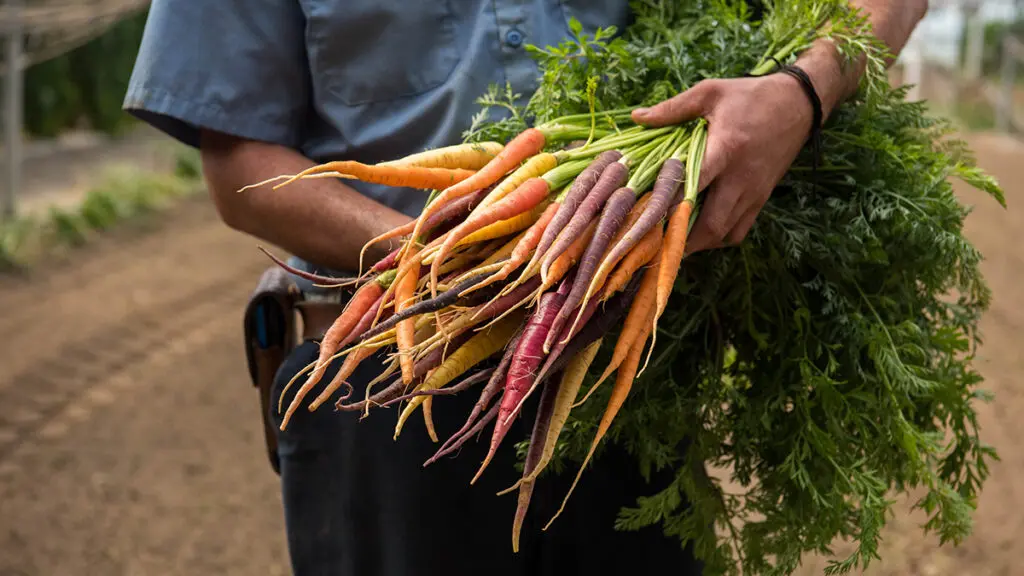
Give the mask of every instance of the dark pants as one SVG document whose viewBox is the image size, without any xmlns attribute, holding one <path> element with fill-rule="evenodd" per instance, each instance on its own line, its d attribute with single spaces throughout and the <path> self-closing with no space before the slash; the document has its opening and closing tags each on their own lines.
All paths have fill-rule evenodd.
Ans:
<svg viewBox="0 0 1024 576">
<path fill-rule="evenodd" d="M 511 552 L 511 530 L 517 495 L 495 496 L 518 479 L 513 444 L 528 436 L 528 418 L 519 419 L 481 480 L 472 487 L 469 482 L 484 457 L 490 436 L 490 426 L 478 439 L 470 440 L 457 455 L 423 468 L 422 463 L 437 450 L 426 434 L 420 411 L 410 418 L 397 442 L 392 440 L 397 409 L 371 409 L 370 416 L 360 422 L 358 413 L 334 411 L 333 400 L 311 414 L 305 407 L 319 390 L 313 392 L 279 436 L 282 484 L 289 548 L 296 576 L 474 576 L 600 574 L 661 574 L 686 575 L 701 573 L 695 561 L 675 537 L 666 538 L 658 526 L 638 532 L 620 532 L 612 529 L 619 508 L 634 505 L 636 496 L 651 494 L 667 485 L 668 478 L 656 478 L 646 486 L 635 465 L 623 452 L 608 449 L 585 473 L 566 510 L 547 532 L 540 530 L 560 504 L 576 470 L 567 467 L 560 476 L 543 475 L 538 483 L 523 530 L 519 555 Z M 433 417 L 442 440 L 459 428 L 478 397 L 478 390 L 435 400 Z M 275 403 L 284 384 L 299 370 L 317 357 L 317 343 L 307 342 L 296 349 L 280 369 L 273 391 L 273 419 L 280 425 Z M 364 362 L 350 381 L 361 399 L 365 384 L 383 369 L 377 358 Z M 323 379 L 329 382 L 337 367 L 336 363 Z M 290 390 L 283 403 L 286 407 L 293 394 Z"/>
</svg>

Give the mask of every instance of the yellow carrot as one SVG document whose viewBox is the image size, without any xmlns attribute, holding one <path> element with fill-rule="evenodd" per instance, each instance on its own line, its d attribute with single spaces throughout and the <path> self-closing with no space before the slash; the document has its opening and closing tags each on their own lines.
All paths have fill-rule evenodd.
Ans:
<svg viewBox="0 0 1024 576">
<path fill-rule="evenodd" d="M 473 243 L 504 236 L 526 230 L 539 220 L 551 204 L 551 200 L 547 199 L 530 210 L 507 219 L 499 221 L 482 228 L 460 240 L 457 245 Z"/>
<path fill-rule="evenodd" d="M 587 465 L 595 452 L 597 447 L 610 428 L 612 422 L 624 403 L 631 389 L 642 356 L 643 348 L 652 327 L 654 307 L 652 307 L 645 322 L 643 322 L 644 327 L 619 370 L 612 393 L 605 411 L 599 423 L 598 429 L 587 455 L 559 509 L 554 516 L 543 529 L 547 530 L 555 520 L 564 510 L 565 506 L 578 483 Z"/>
<path fill-rule="evenodd" d="M 431 376 L 418 386 L 416 390 L 434 390 L 442 388 L 477 364 L 481 362 L 500 350 L 502 350 L 518 329 L 522 319 L 522 315 L 515 315 L 485 331 L 476 334 L 443 361 Z M 412 399 L 400 415 L 395 431 L 395 438 L 397 439 L 407 419 L 428 396 L 417 396 Z"/>
<path fill-rule="evenodd" d="M 500 182 L 481 202 L 471 213 L 471 217 L 475 214 L 484 211 L 487 207 L 504 198 L 532 178 L 537 178 L 558 166 L 558 159 L 551 153 L 540 153 L 531 157 L 517 169 Z"/>
<path fill-rule="evenodd" d="M 385 166 L 415 166 L 431 168 L 437 168 L 479 170 L 492 160 L 505 147 L 499 142 L 479 142 L 462 144 L 433 149 L 407 156 L 400 159 L 378 164 Z"/>
<path fill-rule="evenodd" d="M 423 408 L 423 412 L 424 422 L 428 435 L 432 442 L 438 443 L 439 439 L 437 435 L 432 417 L 432 410 L 433 396 L 428 396 L 422 404 Z"/>
<path fill-rule="evenodd" d="M 433 213 L 452 200 L 468 195 L 492 185 L 525 160 L 539 153 L 546 143 L 546 135 L 538 128 L 527 128 L 510 141 L 494 158 L 472 176 L 443 190 L 431 203 L 426 206 L 418 219 L 412 237 L 418 238 L 426 222 Z M 403 253 L 402 263 L 405 262 L 407 254 Z"/>
</svg>

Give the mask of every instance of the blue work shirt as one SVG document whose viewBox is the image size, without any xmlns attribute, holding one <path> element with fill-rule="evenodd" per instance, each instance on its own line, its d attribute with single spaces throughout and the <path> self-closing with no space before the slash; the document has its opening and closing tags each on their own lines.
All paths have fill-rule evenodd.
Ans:
<svg viewBox="0 0 1024 576">
<path fill-rule="evenodd" d="M 599 26 L 627 25 L 627 0 L 441 0 L 394 1 L 382 0 L 154 0 L 124 105 L 129 112 L 188 145 L 198 146 L 200 128 L 294 148 L 315 162 L 344 159 L 373 163 L 460 142 L 473 114 L 480 109 L 475 100 L 492 84 L 510 83 L 513 90 L 528 97 L 536 87 L 538 68 L 525 49 L 527 43 L 541 46 L 558 44 L 569 36 L 569 19 L 575 16 L 590 33 Z M 423 193 L 356 182 L 349 185 L 378 201 L 411 216 L 418 214 L 425 200 Z"/>
</svg>

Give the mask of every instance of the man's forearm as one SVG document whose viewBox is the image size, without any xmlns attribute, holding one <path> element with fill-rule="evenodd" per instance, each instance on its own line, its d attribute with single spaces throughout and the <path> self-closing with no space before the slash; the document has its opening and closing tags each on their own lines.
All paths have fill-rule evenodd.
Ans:
<svg viewBox="0 0 1024 576">
<path fill-rule="evenodd" d="M 824 111 L 826 115 L 840 103 L 855 92 L 863 73 L 864 63 L 859 61 L 852 65 L 845 63 L 836 48 L 830 41 L 820 40 L 799 58 L 798 63 L 811 76 L 822 100 Z M 924 17 L 928 7 L 928 0 L 850 0 L 851 6 L 862 9 L 867 16 L 872 28 L 872 33 L 885 44 L 893 55 L 899 55 L 919 21 Z"/>
<path fill-rule="evenodd" d="M 314 164 L 301 154 L 281 146 L 243 140 L 220 134 L 205 132 L 202 139 L 202 153 L 204 173 L 212 197 L 222 218 L 229 226 L 274 244 L 303 259 L 321 266 L 354 271 L 358 266 L 359 252 L 365 242 L 375 236 L 409 221 L 408 217 L 365 196 L 334 179 L 310 179 L 299 181 L 277 191 L 268 186 L 237 193 L 241 187 L 284 174 L 294 174 Z M 389 248 L 386 242 L 367 251 L 367 261 L 372 262 L 383 256 Z"/>
</svg>

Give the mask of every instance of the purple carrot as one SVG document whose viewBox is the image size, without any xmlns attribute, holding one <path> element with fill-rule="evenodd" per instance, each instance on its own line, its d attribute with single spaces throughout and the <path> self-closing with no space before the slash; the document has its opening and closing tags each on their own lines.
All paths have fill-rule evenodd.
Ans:
<svg viewBox="0 0 1024 576">
<path fill-rule="evenodd" d="M 376 274 L 390 269 L 396 267 L 398 260 L 398 256 L 401 250 L 401 247 L 399 247 L 377 262 L 369 271 L 370 274 Z"/>
<path fill-rule="evenodd" d="M 514 306 L 528 298 L 541 285 L 541 279 L 537 276 L 534 277 L 517 287 L 509 293 L 490 302 L 474 313 L 474 317 L 481 317 L 485 319 L 493 318 L 507 311 Z"/>
<path fill-rule="evenodd" d="M 580 329 L 578 334 L 567 343 L 558 356 L 545 363 L 538 374 L 538 382 L 563 369 L 573 357 L 581 351 L 614 329 L 627 313 L 639 287 L 643 275 L 639 274 L 634 276 L 622 291 L 608 301 L 601 314 L 595 316 Z"/>
<path fill-rule="evenodd" d="M 523 478 L 528 478 L 534 471 L 541 460 L 553 416 L 555 400 L 561 383 L 558 379 L 545 384 L 538 407 L 524 464 Z M 518 552 L 521 530 L 531 499 L 535 483 L 531 480 L 519 483 L 519 496 L 513 524 L 513 551 Z"/>
<path fill-rule="evenodd" d="M 670 158 L 664 162 L 652 190 L 651 196 L 642 214 L 628 231 L 608 253 L 601 263 L 601 269 L 595 277 L 609 273 L 611 267 L 615 266 L 653 227 L 666 217 L 668 211 L 680 188 L 684 166 L 681 161 L 675 158 Z"/>
<path fill-rule="evenodd" d="M 509 367 L 521 336 L 521 332 L 510 341 L 500 362 L 493 372 L 488 383 L 484 388 L 479 399 L 473 408 L 463 427 L 452 435 L 435 455 L 424 464 L 429 464 L 445 454 L 450 453 L 445 449 L 461 436 L 470 432 L 474 422 L 486 408 L 491 400 L 503 387 Z M 495 414 L 499 405 L 495 404 Z"/>
<path fill-rule="evenodd" d="M 444 206 L 434 213 L 430 215 L 424 223 L 423 229 L 428 230 L 436 226 L 445 221 L 470 212 L 486 195 L 490 190 L 484 189 L 471 194 L 457 199 Z"/>
<path fill-rule="evenodd" d="M 460 295 L 465 291 L 486 279 L 486 275 L 479 275 L 466 280 L 433 298 L 419 302 L 405 309 L 361 334 L 358 340 L 363 341 L 378 335 L 390 329 L 403 320 L 427 313 L 435 312 L 453 305 L 457 302 Z M 421 267 L 421 273 L 427 273 L 426 267 Z"/>
<path fill-rule="evenodd" d="M 489 379 L 493 372 L 493 369 L 485 369 L 476 372 L 453 386 L 443 388 L 426 390 L 420 390 L 389 400 L 381 405 L 381 407 L 387 407 L 393 404 L 411 399 L 418 396 L 452 395 L 464 391 L 473 386 Z"/>
<path fill-rule="evenodd" d="M 524 328 L 506 377 L 504 391 L 498 417 L 493 433 L 489 450 L 479 470 L 471 481 L 472 485 L 480 477 L 496 453 L 498 447 L 510 428 L 512 412 L 519 403 L 522 396 L 532 384 L 533 377 L 543 358 L 542 344 L 565 298 L 560 290 L 554 293 L 547 293 L 542 296 L 539 304 Z"/>
<path fill-rule="evenodd" d="M 338 278 L 319 275 L 296 268 L 288 264 L 261 246 L 257 247 L 276 264 L 287 272 L 313 282 L 326 285 L 339 286 L 357 283 L 360 278 L 353 277 L 345 278 Z"/>
<path fill-rule="evenodd" d="M 594 235 L 579 263 L 571 291 L 566 298 L 565 303 L 553 322 L 552 327 L 545 340 L 543 350 L 548 353 L 571 314 L 583 301 L 591 281 L 597 269 L 601 259 L 612 239 L 627 217 L 636 200 L 635 192 L 631 188 L 625 187 L 617 190 L 609 199 L 603 210 Z"/>
<path fill-rule="evenodd" d="M 617 161 L 608 165 L 603 171 L 599 179 L 574 212 L 570 220 L 545 253 L 542 262 L 542 269 L 545 273 L 559 256 L 575 241 L 613 193 L 625 183 L 628 176 L 629 170 L 623 162 Z"/>
<path fill-rule="evenodd" d="M 531 260 L 524 269 L 529 270 L 542 257 L 555 241 L 561 231 L 570 221 L 583 200 L 595 186 L 603 172 L 608 166 L 622 157 L 622 153 L 617 151 L 606 151 L 597 156 L 575 179 L 569 191 L 563 199 L 561 205 L 555 215 L 546 227 L 544 232 Z"/>
</svg>

